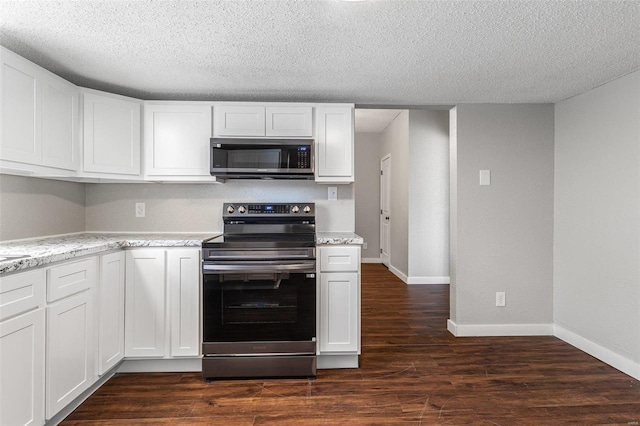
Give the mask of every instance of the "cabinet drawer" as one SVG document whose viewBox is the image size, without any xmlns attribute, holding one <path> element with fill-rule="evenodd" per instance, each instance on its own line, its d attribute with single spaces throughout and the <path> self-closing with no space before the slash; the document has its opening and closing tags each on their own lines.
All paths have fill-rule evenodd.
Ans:
<svg viewBox="0 0 640 426">
<path fill-rule="evenodd" d="M 360 260 L 358 247 L 348 246 L 338 246 L 334 247 L 320 247 L 320 268 L 321 272 L 341 272 L 358 271 Z"/>
<path fill-rule="evenodd" d="M 43 269 L 20 273 L 6 277 L 0 279 L 0 321 L 8 318 L 36 308 L 44 304 L 45 296 L 45 274 Z"/>
<path fill-rule="evenodd" d="M 47 301 L 50 302 L 66 297 L 92 287 L 96 278 L 96 258 L 90 258 L 81 261 L 77 261 L 53 267 L 48 270 L 47 289 Z"/>
</svg>

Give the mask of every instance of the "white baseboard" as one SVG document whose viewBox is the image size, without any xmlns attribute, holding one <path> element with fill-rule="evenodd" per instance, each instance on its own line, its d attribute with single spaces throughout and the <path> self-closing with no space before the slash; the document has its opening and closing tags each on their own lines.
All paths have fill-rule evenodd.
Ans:
<svg viewBox="0 0 640 426">
<path fill-rule="evenodd" d="M 355 368 L 359 368 L 359 358 L 357 354 L 351 355 L 317 355 L 317 369 L 332 369 Z"/>
<path fill-rule="evenodd" d="M 554 329 L 553 324 L 495 324 L 465 325 L 457 324 L 449 319 L 447 322 L 447 330 L 457 337 L 477 337 L 500 336 L 540 336 L 538 335 L 550 336 L 554 335 Z"/>
<path fill-rule="evenodd" d="M 361 258 L 361 263 L 382 263 L 382 262 L 381 258 L 377 257 L 379 258 Z"/>
<path fill-rule="evenodd" d="M 640 364 L 615 352 L 579 335 L 573 332 L 554 324 L 554 335 L 560 339 L 590 355 L 634 378 L 640 381 Z"/>
<path fill-rule="evenodd" d="M 389 265 L 389 271 L 391 272 L 399 278 L 405 283 L 409 282 L 408 281 L 408 277 L 398 269 L 391 265 Z"/>
<path fill-rule="evenodd" d="M 75 399 L 62 409 L 54 416 L 45 423 L 46 426 L 55 426 L 59 424 L 87 399 L 99 388 L 111 378 L 115 374 L 117 367 L 105 373 L 91 386 Z"/>
<path fill-rule="evenodd" d="M 407 284 L 412 285 L 433 285 L 446 284 L 450 284 L 450 276 L 440 276 L 420 277 L 416 277 L 412 276 L 408 278 Z"/>
</svg>

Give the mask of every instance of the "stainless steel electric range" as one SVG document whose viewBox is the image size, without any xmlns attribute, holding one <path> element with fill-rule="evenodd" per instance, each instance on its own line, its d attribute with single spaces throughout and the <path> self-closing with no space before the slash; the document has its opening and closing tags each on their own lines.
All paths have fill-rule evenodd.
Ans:
<svg viewBox="0 0 640 426">
<path fill-rule="evenodd" d="M 224 234 L 203 242 L 203 375 L 204 379 L 268 377 L 316 377 L 316 288 L 315 207 L 313 203 L 226 203 L 223 207 Z"/>
</svg>

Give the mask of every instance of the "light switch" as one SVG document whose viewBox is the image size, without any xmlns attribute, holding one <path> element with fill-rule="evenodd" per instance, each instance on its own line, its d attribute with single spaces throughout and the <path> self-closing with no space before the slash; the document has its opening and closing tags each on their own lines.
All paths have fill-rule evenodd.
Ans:
<svg viewBox="0 0 640 426">
<path fill-rule="evenodd" d="M 337 200 L 337 187 L 336 187 L 330 186 L 332 187 L 328 187 L 328 200 Z"/>
<path fill-rule="evenodd" d="M 480 170 L 479 178 L 480 176 L 479 182 L 480 186 L 487 186 L 491 185 L 491 171 L 489 170 Z"/>
</svg>

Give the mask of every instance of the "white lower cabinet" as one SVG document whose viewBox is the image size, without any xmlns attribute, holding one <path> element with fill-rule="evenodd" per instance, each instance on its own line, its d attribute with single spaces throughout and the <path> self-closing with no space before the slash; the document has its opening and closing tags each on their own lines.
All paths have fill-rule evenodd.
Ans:
<svg viewBox="0 0 640 426">
<path fill-rule="evenodd" d="M 130 358 L 162 358 L 199 356 L 200 325 L 199 300 L 200 274 L 200 249 L 151 249 L 134 249 L 127 252 L 125 336 L 125 357 Z"/>
<path fill-rule="evenodd" d="M 167 267 L 169 300 L 170 344 L 170 353 L 172 357 L 193 356 L 198 356 L 200 352 L 200 331 L 199 299 L 201 270 L 200 265 L 200 251 L 196 249 L 176 249 L 167 251 Z"/>
<path fill-rule="evenodd" d="M 99 342 L 98 347 L 98 374 L 102 375 L 121 361 L 124 357 L 124 319 L 125 299 L 124 295 L 125 289 L 125 251 L 120 251 L 100 256 L 100 277 L 97 294 L 97 302 L 99 314 L 98 329 Z"/>
<path fill-rule="evenodd" d="M 68 262 L 48 268 L 47 273 L 46 345 L 46 419 L 51 418 L 93 384 L 97 378 L 96 369 L 94 330 L 94 302 L 97 277 L 97 257 L 92 257 L 81 260 Z"/>
<path fill-rule="evenodd" d="M 358 274 L 354 272 L 340 273 L 333 272 L 331 273 L 321 273 L 320 290 L 321 307 L 320 312 L 320 329 L 319 344 L 321 353 L 340 352 L 358 352 Z"/>
<path fill-rule="evenodd" d="M 165 249 L 135 249 L 126 252 L 125 328 L 125 357 L 163 357 L 165 353 L 165 347 L 164 343 L 165 331 Z"/>
<path fill-rule="evenodd" d="M 45 311 L 43 307 L 0 323 L 0 425 L 40 425 L 44 424 L 45 350 Z"/>
<path fill-rule="evenodd" d="M 47 398 L 46 411 L 48 419 L 52 417 L 94 383 L 95 379 L 95 368 L 93 329 L 93 298 L 92 289 L 88 289 L 80 293 L 61 300 L 50 305 L 47 309 L 47 321 L 46 380 Z"/>
<path fill-rule="evenodd" d="M 319 298 L 319 355 L 336 354 L 349 354 L 356 355 L 360 353 L 360 275 L 359 271 L 360 255 L 360 246 L 324 246 L 319 248 L 320 263 Z"/>
</svg>

